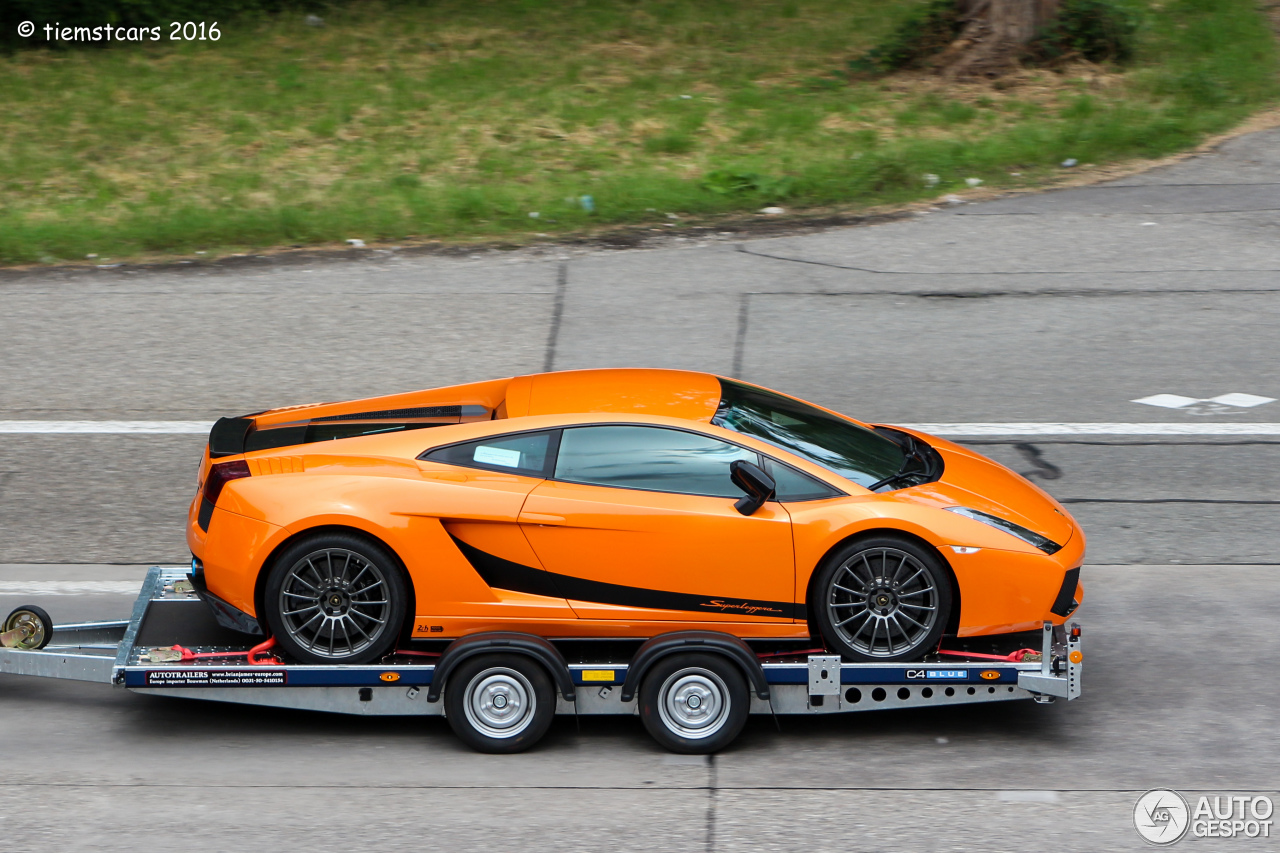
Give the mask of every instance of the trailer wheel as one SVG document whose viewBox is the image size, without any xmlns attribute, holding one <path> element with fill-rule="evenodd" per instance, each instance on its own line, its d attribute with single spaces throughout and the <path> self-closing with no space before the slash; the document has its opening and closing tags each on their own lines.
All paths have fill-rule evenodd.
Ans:
<svg viewBox="0 0 1280 853">
<path fill-rule="evenodd" d="M 520 655 L 495 655 L 480 655 L 462 663 L 449 675 L 444 695 L 446 717 L 455 734 L 467 745 L 480 752 L 505 754 L 523 751 L 538 742 L 548 730 L 555 712 L 555 693 L 550 677 L 539 663 Z"/>
<path fill-rule="evenodd" d="M 709 754 L 725 748 L 739 735 L 748 717 L 750 698 L 747 682 L 737 666 L 719 654 L 674 654 L 657 662 L 646 675 L 639 692 L 639 711 L 646 729 L 662 746 L 673 752 L 689 754 Z"/>
<path fill-rule="evenodd" d="M 263 609 L 267 624 L 281 648 L 292 657 L 306 664 L 360 664 L 377 660 L 393 648 L 405 623 L 408 596 L 404 579 L 393 557 L 383 548 L 363 538 L 343 533 L 330 533 L 306 537 L 287 548 L 271 565 L 264 592 Z"/>
<path fill-rule="evenodd" d="M 4 647 L 22 650 L 37 650 L 45 648 L 52 638 L 54 626 L 52 620 L 46 611 L 36 605 L 23 605 L 12 611 L 5 620 L 2 633 Z"/>
</svg>

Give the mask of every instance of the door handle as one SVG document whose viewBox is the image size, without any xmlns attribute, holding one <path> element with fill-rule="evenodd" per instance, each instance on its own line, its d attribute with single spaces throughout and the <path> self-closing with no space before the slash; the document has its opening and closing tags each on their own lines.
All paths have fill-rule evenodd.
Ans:
<svg viewBox="0 0 1280 853">
<path fill-rule="evenodd" d="M 562 516 L 533 512 L 525 512 L 520 515 L 519 520 L 522 523 L 549 524 L 562 524 L 566 523 L 566 519 Z"/>
</svg>

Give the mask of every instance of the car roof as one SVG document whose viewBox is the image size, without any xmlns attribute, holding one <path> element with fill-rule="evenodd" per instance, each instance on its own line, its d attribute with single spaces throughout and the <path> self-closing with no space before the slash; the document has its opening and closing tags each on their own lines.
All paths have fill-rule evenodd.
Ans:
<svg viewBox="0 0 1280 853">
<path fill-rule="evenodd" d="M 352 418 L 362 414 L 372 418 L 421 416 L 428 407 L 483 407 L 483 417 L 518 418 L 542 414 L 594 413 L 649 414 L 706 422 L 714 416 L 722 393 L 719 381 L 713 374 L 679 370 L 635 368 L 615 368 L 562 371 L 527 375 L 356 400 L 275 408 L 251 415 L 259 429 L 320 419 Z"/>
<path fill-rule="evenodd" d="M 594 369 L 537 374 L 513 379 L 507 390 L 505 405 L 507 418 L 550 414 L 595 413 L 644 414 L 707 422 L 714 416 L 721 398 L 721 384 L 714 375 L 690 371 L 636 368 L 632 369 Z"/>
</svg>

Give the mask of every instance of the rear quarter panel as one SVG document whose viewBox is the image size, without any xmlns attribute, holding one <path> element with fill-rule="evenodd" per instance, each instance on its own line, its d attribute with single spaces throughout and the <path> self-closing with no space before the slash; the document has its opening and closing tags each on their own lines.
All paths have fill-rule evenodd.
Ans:
<svg viewBox="0 0 1280 853">
<path fill-rule="evenodd" d="M 253 599 L 257 578 L 273 551 L 289 538 L 309 530 L 330 526 L 357 529 L 384 543 L 401 559 L 413 583 L 417 613 L 453 612 L 466 604 L 497 604 L 499 599 L 461 555 L 441 523 L 441 517 L 459 517 L 477 521 L 513 521 L 528 490 L 536 481 L 509 476 L 475 489 L 462 483 L 434 479 L 414 461 L 316 456 L 307 456 L 305 472 L 253 476 L 228 483 L 219 500 L 204 551 L 210 589 L 238 607 L 256 615 Z"/>
</svg>

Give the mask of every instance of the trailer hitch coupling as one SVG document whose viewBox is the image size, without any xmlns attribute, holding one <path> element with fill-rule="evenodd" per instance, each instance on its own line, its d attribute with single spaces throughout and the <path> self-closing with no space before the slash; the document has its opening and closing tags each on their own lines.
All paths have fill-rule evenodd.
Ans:
<svg viewBox="0 0 1280 853">
<path fill-rule="evenodd" d="M 34 634 L 38 627 L 28 621 L 11 630 L 6 631 L 0 635 L 0 645 L 6 648 L 20 648 L 23 642 L 31 638 Z"/>
</svg>

